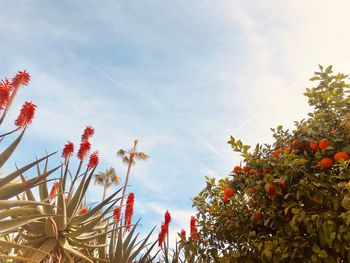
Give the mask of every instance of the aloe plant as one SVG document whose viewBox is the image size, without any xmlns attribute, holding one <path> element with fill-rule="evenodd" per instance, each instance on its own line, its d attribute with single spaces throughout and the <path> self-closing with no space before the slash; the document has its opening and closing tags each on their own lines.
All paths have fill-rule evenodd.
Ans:
<svg viewBox="0 0 350 263">
<path fill-rule="evenodd" d="M 136 151 L 137 139 L 130 151 L 118 151 L 124 162 L 128 162 L 128 171 L 125 186 L 106 198 L 108 187 L 105 187 L 102 201 L 91 206 L 87 206 L 86 195 L 99 160 L 98 152 L 91 153 L 85 168 L 84 163 L 91 146 L 88 140 L 94 133 L 93 127 L 88 126 L 83 133 L 79 151 L 77 155 L 80 162 L 74 174 L 70 164 L 70 159 L 74 150 L 74 144 L 68 141 L 63 151 L 64 163 L 59 165 L 49 168 L 49 158 L 56 153 L 48 154 L 0 178 L 0 262 L 7 262 L 103 262 L 133 262 L 137 260 L 144 263 L 154 261 L 155 255 L 151 256 L 151 252 L 157 242 L 150 244 L 149 240 L 153 229 L 146 238 L 140 240 L 136 230 L 138 223 L 130 226 L 130 219 L 127 226 L 116 224 L 115 220 L 111 220 L 113 207 L 122 208 L 127 182 L 130 175 L 130 170 L 136 159 L 147 159 L 148 155 Z M 0 168 L 4 165 L 16 149 L 23 137 L 27 127 L 32 121 L 36 107 L 33 103 L 27 102 L 23 106 L 19 115 L 15 122 L 17 128 L 0 136 L 0 143 L 8 136 L 22 130 L 15 140 L 6 147 L 0 155 Z M 11 81 L 0 81 L 0 114 L 3 109 L 0 119 L 0 125 L 4 120 L 20 87 L 28 84 L 30 77 L 27 71 L 18 73 Z M 104 177 L 104 186 L 109 185 L 111 179 L 116 180 L 113 171 L 108 169 L 108 183 Z M 36 168 L 36 175 L 30 179 L 25 178 L 25 173 Z M 50 191 L 48 186 L 55 180 Z M 131 228 L 127 233 L 123 228 Z"/>
</svg>

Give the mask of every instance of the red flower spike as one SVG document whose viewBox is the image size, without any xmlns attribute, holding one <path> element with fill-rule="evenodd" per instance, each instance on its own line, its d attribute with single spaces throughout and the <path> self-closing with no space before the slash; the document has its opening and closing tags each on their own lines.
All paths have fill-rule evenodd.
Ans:
<svg viewBox="0 0 350 263">
<path fill-rule="evenodd" d="M 181 236 L 181 238 L 183 241 L 186 240 L 186 231 L 184 230 L 182 230 L 180 234 Z"/>
<path fill-rule="evenodd" d="M 224 191 L 224 201 L 225 203 L 229 201 L 230 201 L 233 196 L 235 192 L 234 189 L 230 188 L 225 188 Z"/>
<path fill-rule="evenodd" d="M 64 150 L 63 148 L 62 156 L 65 160 L 66 161 L 71 155 L 72 157 L 72 155 L 74 151 L 74 144 L 72 142 L 68 141 L 67 144 L 64 145 Z"/>
<path fill-rule="evenodd" d="M 81 137 L 82 141 L 86 141 L 87 140 L 93 135 L 94 135 L 94 130 L 91 126 L 87 126 L 84 131 Z"/>
<path fill-rule="evenodd" d="M 171 216 L 169 212 L 168 213 L 168 209 L 165 213 L 165 224 L 168 225 L 169 225 L 169 224 L 171 221 Z"/>
<path fill-rule="evenodd" d="M 91 147 L 91 145 L 88 141 L 84 141 L 80 144 L 80 148 L 78 152 L 77 156 L 80 161 L 83 161 L 88 153 Z"/>
<path fill-rule="evenodd" d="M 53 196 L 55 196 L 60 184 L 58 183 L 60 182 L 55 182 L 52 187 L 52 188 L 50 192 L 50 197 L 51 199 L 55 197 Z"/>
<path fill-rule="evenodd" d="M 10 96 L 10 92 L 11 92 L 13 88 L 12 86 L 6 78 L 4 79 L 6 80 L 1 80 L 0 83 L 0 109 L 1 109 L 5 106 L 8 101 Z"/>
<path fill-rule="evenodd" d="M 158 236 L 158 244 L 161 248 L 163 244 L 164 244 L 167 233 L 167 230 L 168 228 L 164 222 L 161 226 L 161 230 Z"/>
<path fill-rule="evenodd" d="M 126 230 L 129 231 L 131 226 L 132 218 L 133 214 L 134 202 L 134 193 L 130 192 L 132 193 L 129 193 L 126 204 L 125 215 L 125 220 Z"/>
<path fill-rule="evenodd" d="M 98 164 L 99 160 L 99 156 L 98 151 L 96 151 L 92 153 L 89 158 L 88 168 L 95 168 Z"/>
<path fill-rule="evenodd" d="M 121 214 L 121 209 L 118 207 L 117 207 L 114 209 L 113 216 L 117 225 L 118 221 L 119 222 Z"/>
<path fill-rule="evenodd" d="M 84 216 L 82 215 L 86 215 L 89 211 L 88 208 L 84 207 L 85 208 L 81 208 L 79 212 L 79 215 Z"/>
<path fill-rule="evenodd" d="M 32 121 L 33 120 L 35 111 L 37 106 L 34 104 L 30 102 L 25 102 L 20 111 L 20 115 L 18 117 L 15 121 L 15 125 L 22 128 L 28 126 Z"/>
<path fill-rule="evenodd" d="M 196 226 L 196 218 L 193 216 L 192 215 L 190 222 L 190 229 L 192 240 L 196 241 L 197 239 L 198 241 L 198 230 Z"/>
<path fill-rule="evenodd" d="M 30 80 L 30 76 L 26 70 L 23 71 L 19 71 L 16 75 L 12 80 L 12 86 L 17 87 L 21 86 L 19 85 L 27 86 Z"/>
</svg>

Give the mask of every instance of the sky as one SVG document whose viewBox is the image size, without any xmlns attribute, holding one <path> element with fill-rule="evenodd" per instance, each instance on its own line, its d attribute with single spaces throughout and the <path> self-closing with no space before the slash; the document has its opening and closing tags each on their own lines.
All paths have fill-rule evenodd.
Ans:
<svg viewBox="0 0 350 263">
<path fill-rule="evenodd" d="M 33 76 L 30 85 L 21 89 L 2 129 L 8 132 L 24 101 L 32 101 L 38 106 L 35 118 L 20 146 L 6 168 L 11 171 L 15 164 L 23 165 L 48 152 L 60 151 L 67 140 L 73 140 L 77 149 L 83 129 L 88 125 L 95 127 L 95 134 L 91 141 L 93 148 L 99 151 L 101 159 L 98 171 L 113 166 L 124 180 L 126 168 L 116 156 L 116 150 L 131 148 L 134 139 L 139 139 L 139 150 L 151 156 L 147 162 L 138 162 L 133 169 L 128 190 L 135 193 L 135 218 L 142 218 L 140 231 L 148 232 L 155 225 L 158 232 L 166 209 L 172 214 L 171 234 L 174 240 L 182 227 L 188 231 L 190 216 L 195 214 L 191 200 L 205 185 L 204 176 L 224 178 L 242 159 L 232 151 L 227 143 L 230 135 L 250 145 L 273 142 L 270 129 L 280 124 L 293 129 L 293 121 L 305 118 L 310 109 L 302 92 L 314 84 L 308 81 L 319 64 L 326 66 L 332 64 L 336 72 L 350 73 L 350 34 L 349 1 L 296 0 L 292 1 L 223 1 L 154 0 L 144 1 L 63 1 L 17 0 L 0 2 L 0 78 L 11 77 L 19 70 L 25 69 Z M 87 194 L 91 202 L 101 200 L 103 188 L 92 184 Z M 52 168 L 61 161 L 59 154 L 51 160 Z"/>
</svg>

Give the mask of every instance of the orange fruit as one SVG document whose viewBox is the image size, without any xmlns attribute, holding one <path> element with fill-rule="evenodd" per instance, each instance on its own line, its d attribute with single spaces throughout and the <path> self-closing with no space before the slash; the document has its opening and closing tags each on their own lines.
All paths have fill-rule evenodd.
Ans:
<svg viewBox="0 0 350 263">
<path fill-rule="evenodd" d="M 297 140 L 293 140 L 291 143 L 291 145 L 293 148 L 297 148 L 296 149 L 301 147 L 301 143 Z"/>
<path fill-rule="evenodd" d="M 275 186 L 273 184 L 269 183 L 268 182 L 265 186 L 265 188 L 266 192 L 270 195 L 274 195 L 276 194 L 275 190 Z"/>
<path fill-rule="evenodd" d="M 250 166 L 244 166 L 243 169 L 244 172 L 249 174 L 250 170 Z"/>
<path fill-rule="evenodd" d="M 314 141 L 310 143 L 310 147 L 315 153 L 318 149 L 318 143 L 315 141 Z"/>
<path fill-rule="evenodd" d="M 256 192 L 256 189 L 253 187 L 248 187 L 247 191 L 246 191 L 248 195 L 249 193 L 249 195 Z"/>
<path fill-rule="evenodd" d="M 322 168 L 331 168 L 333 164 L 333 160 L 331 158 L 327 157 L 326 157 L 322 159 L 316 164 L 317 167 Z"/>
<path fill-rule="evenodd" d="M 262 219 L 262 214 L 259 212 L 255 212 L 252 216 L 252 220 L 257 223 Z"/>
<path fill-rule="evenodd" d="M 334 160 L 338 162 L 339 160 L 343 159 L 343 161 L 349 160 L 349 155 L 347 153 L 343 152 L 339 152 L 334 155 Z"/>
<path fill-rule="evenodd" d="M 230 188 L 225 188 L 224 191 L 224 201 L 225 203 L 229 201 L 233 196 L 235 192 L 234 189 Z"/>
<path fill-rule="evenodd" d="M 319 147 L 321 150 L 326 148 L 331 145 L 330 144 L 329 140 L 325 139 L 324 139 L 320 141 L 319 142 Z"/>
<path fill-rule="evenodd" d="M 284 181 L 280 181 L 276 183 L 281 187 L 282 191 L 287 191 L 288 187 L 285 183 Z"/>
<path fill-rule="evenodd" d="M 277 157 L 281 154 L 282 150 L 281 148 L 277 149 L 276 149 L 273 154 L 274 154 L 275 157 Z"/>
<path fill-rule="evenodd" d="M 240 166 L 235 166 L 234 168 L 234 172 L 238 173 L 239 172 L 242 170 Z"/>
</svg>

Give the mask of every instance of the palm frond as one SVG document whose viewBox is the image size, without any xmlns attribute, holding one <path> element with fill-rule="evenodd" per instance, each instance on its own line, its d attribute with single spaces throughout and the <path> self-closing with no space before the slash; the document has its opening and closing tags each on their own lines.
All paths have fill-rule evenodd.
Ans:
<svg viewBox="0 0 350 263">
<path fill-rule="evenodd" d="M 122 161 L 124 164 L 128 164 L 129 162 L 129 158 L 126 156 L 125 155 L 122 159 Z"/>
<path fill-rule="evenodd" d="M 124 149 L 120 149 L 119 151 L 118 149 L 117 156 L 120 157 L 124 157 L 126 152 Z"/>
<path fill-rule="evenodd" d="M 136 159 L 146 161 L 149 157 L 148 155 L 142 152 L 136 152 L 134 155 Z"/>
<path fill-rule="evenodd" d="M 111 177 L 111 183 L 116 184 L 116 185 L 120 183 L 120 177 L 116 175 L 115 175 Z"/>
</svg>

